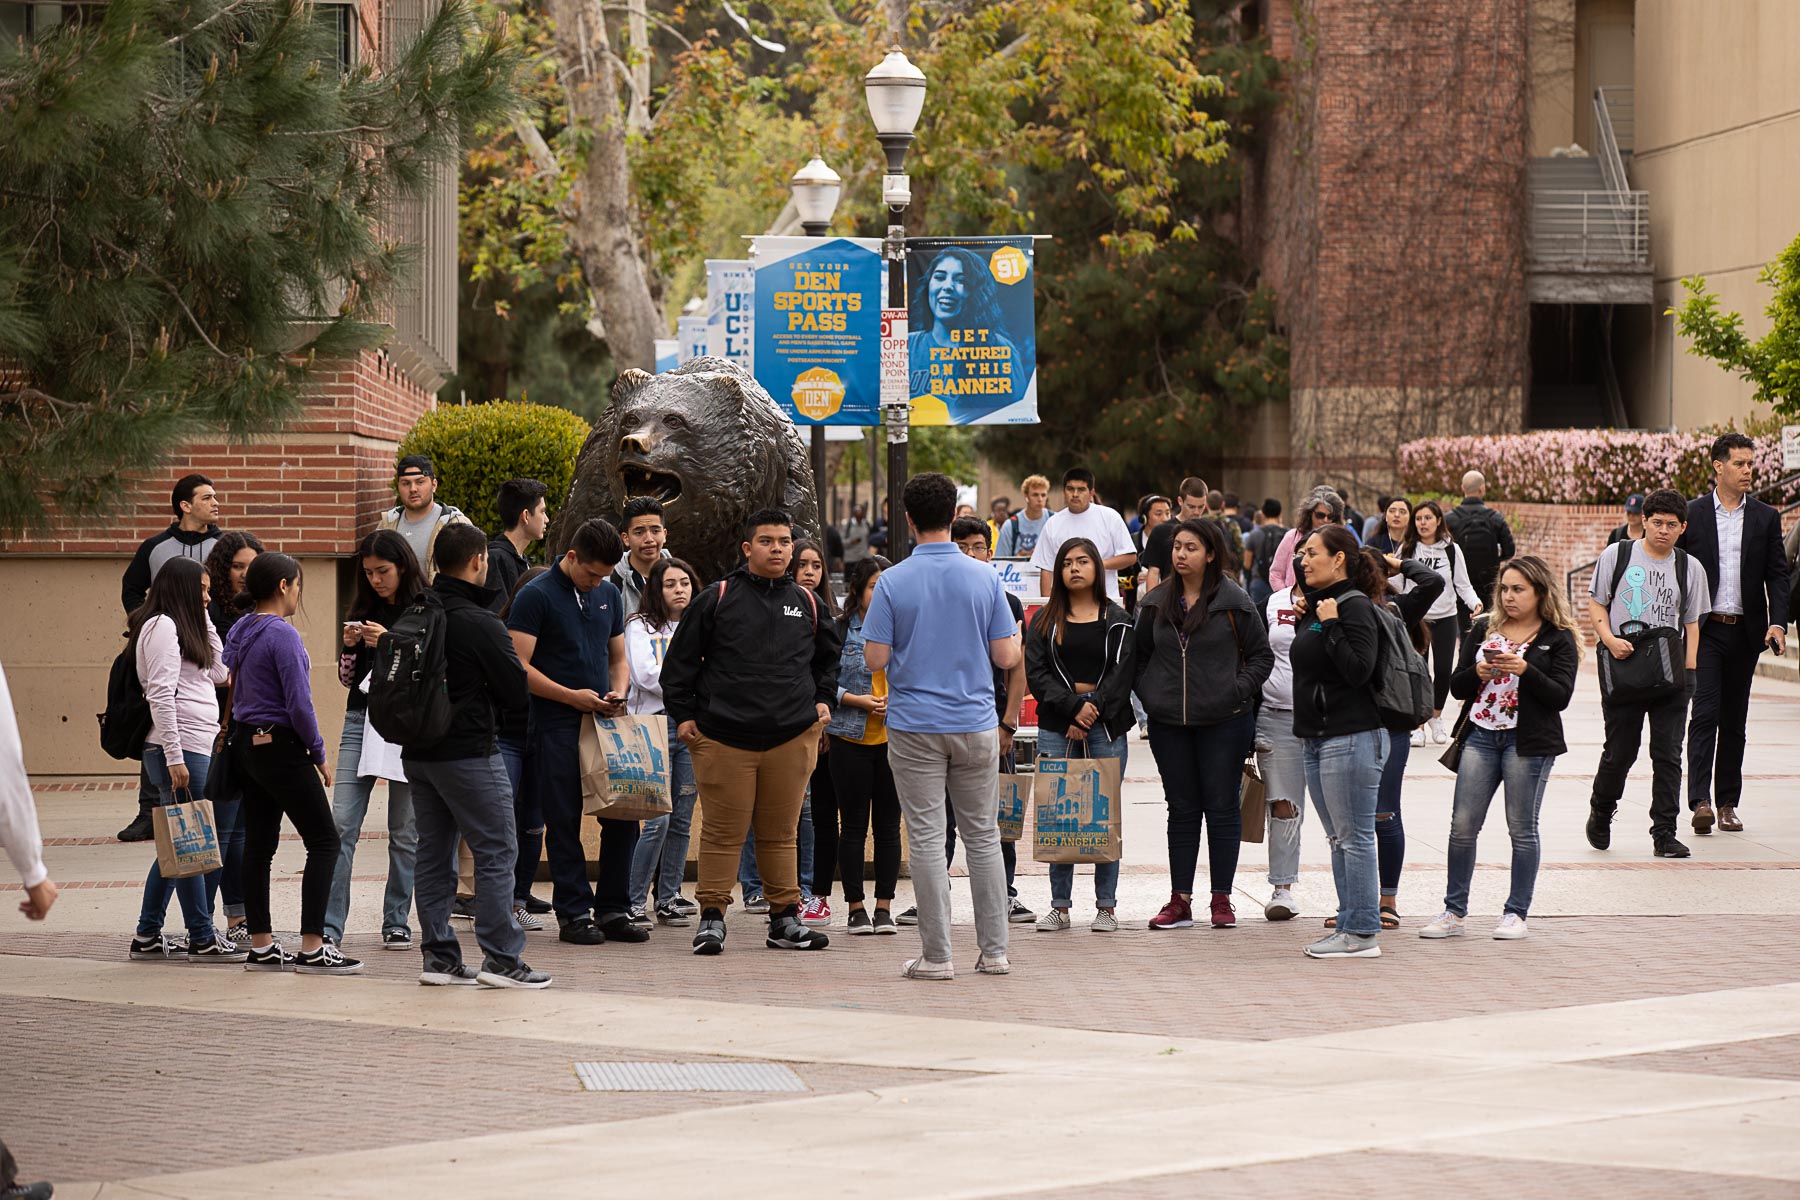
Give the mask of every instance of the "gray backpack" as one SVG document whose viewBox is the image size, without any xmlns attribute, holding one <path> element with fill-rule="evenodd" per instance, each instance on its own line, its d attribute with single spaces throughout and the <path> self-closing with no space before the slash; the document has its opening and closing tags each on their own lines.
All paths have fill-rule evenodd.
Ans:
<svg viewBox="0 0 1800 1200">
<path fill-rule="evenodd" d="M 1433 684 L 1425 659 L 1413 645 L 1403 620 L 1385 604 L 1372 600 L 1380 633 L 1380 651 L 1373 680 L 1376 705 L 1385 729 L 1409 733 L 1426 723 L 1434 713 Z"/>
</svg>

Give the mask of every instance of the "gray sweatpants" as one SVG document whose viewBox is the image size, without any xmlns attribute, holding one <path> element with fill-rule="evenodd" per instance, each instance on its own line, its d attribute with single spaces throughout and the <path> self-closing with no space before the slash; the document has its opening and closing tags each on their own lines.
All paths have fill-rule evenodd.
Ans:
<svg viewBox="0 0 1800 1200">
<path fill-rule="evenodd" d="M 935 964 L 951 962 L 949 876 L 943 853 L 946 835 L 945 796 L 949 801 L 964 848 L 975 912 L 978 947 L 989 958 L 1005 956 L 1008 944 L 1007 893 L 997 825 L 998 729 L 958 734 L 909 733 L 889 727 L 888 754 L 904 821 L 924 959 Z"/>
<path fill-rule="evenodd" d="M 428 762 L 404 756 L 403 763 L 411 787 L 418 838 L 414 898 L 421 929 L 421 948 L 427 969 L 450 967 L 462 963 L 461 946 L 448 920 L 457 888 L 458 832 L 472 851 L 475 873 L 474 906 L 475 934 L 487 960 L 506 970 L 518 964 L 527 938 L 511 916 L 517 853 L 517 836 L 510 782 L 500 755 Z"/>
</svg>

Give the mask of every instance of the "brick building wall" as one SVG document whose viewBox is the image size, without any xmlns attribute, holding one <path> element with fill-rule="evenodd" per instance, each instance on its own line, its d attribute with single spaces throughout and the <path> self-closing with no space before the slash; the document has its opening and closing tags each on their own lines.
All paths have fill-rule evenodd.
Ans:
<svg viewBox="0 0 1800 1200">
<path fill-rule="evenodd" d="M 1285 60 L 1288 94 L 1245 189 L 1252 253 L 1276 288 L 1293 355 L 1289 440 L 1292 493 L 1322 479 L 1344 485 L 1358 498 L 1394 483 L 1394 450 L 1409 438 L 1447 433 L 1511 431 L 1521 427 L 1526 356 L 1525 183 L 1528 78 L 1526 6 L 1515 0 L 1420 0 L 1404 5 L 1371 5 L 1359 0 L 1266 0 L 1264 12 L 1273 47 Z"/>
</svg>

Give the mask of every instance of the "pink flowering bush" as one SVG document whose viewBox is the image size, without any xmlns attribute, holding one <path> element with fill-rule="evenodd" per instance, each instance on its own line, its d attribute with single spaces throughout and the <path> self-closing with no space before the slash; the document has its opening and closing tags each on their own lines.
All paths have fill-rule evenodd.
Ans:
<svg viewBox="0 0 1800 1200">
<path fill-rule="evenodd" d="M 1565 429 L 1511 435 L 1428 438 L 1406 443 L 1399 448 L 1399 472 L 1403 488 L 1408 492 L 1461 494 L 1461 477 L 1468 469 L 1480 470 L 1488 481 L 1488 499 L 1560 504 L 1620 504 L 1628 495 L 1670 486 L 1691 499 L 1711 488 L 1713 476 L 1708 452 L 1717 433 L 1671 433 L 1594 429 Z M 1784 477 L 1778 434 L 1752 434 L 1756 443 L 1755 486 L 1771 485 Z M 1791 489 L 1777 503 L 1794 498 L 1800 490 Z"/>
</svg>

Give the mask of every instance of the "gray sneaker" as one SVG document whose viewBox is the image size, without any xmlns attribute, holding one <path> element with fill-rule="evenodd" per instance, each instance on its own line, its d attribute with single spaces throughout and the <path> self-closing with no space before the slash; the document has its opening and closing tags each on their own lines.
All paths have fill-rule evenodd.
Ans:
<svg viewBox="0 0 1800 1200">
<path fill-rule="evenodd" d="M 1358 935 L 1335 932 L 1304 948 L 1303 953 L 1310 957 L 1322 958 L 1380 957 L 1381 951 L 1375 935 Z"/>
<path fill-rule="evenodd" d="M 477 986 L 479 973 L 475 968 L 462 963 L 453 964 L 433 963 L 426 965 L 419 976 L 421 986 Z"/>
<path fill-rule="evenodd" d="M 913 906 L 895 915 L 895 920 L 898 925 L 905 926 L 915 926 L 920 923 L 916 906 Z"/>
<path fill-rule="evenodd" d="M 770 910 L 769 904 L 763 893 L 759 891 L 745 897 L 743 908 L 746 913 L 755 914 L 767 914 Z"/>
</svg>

